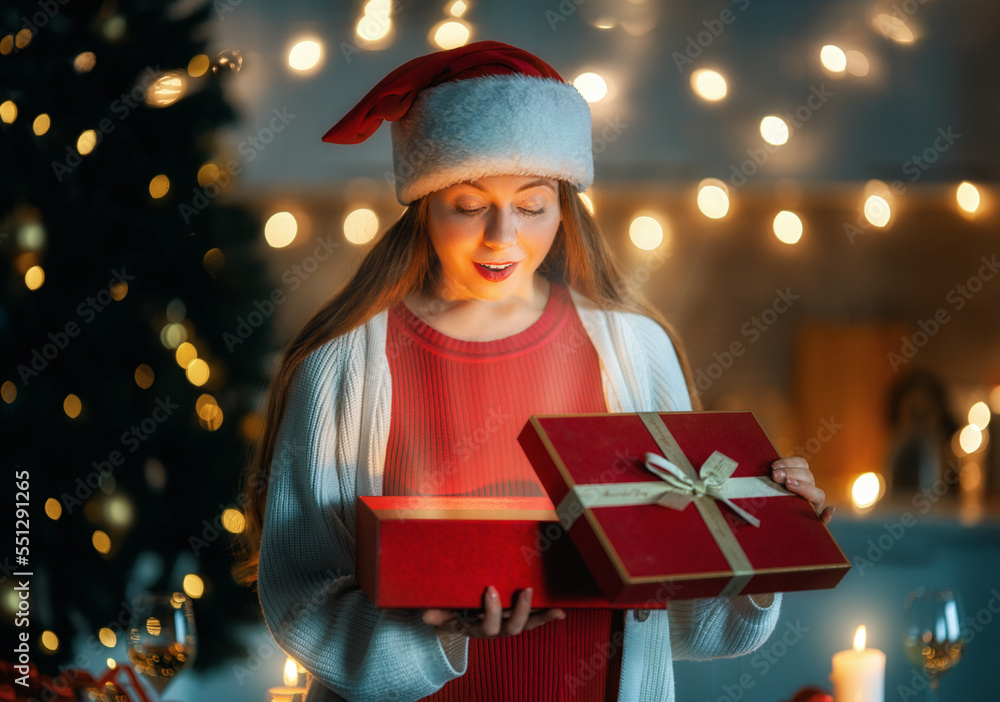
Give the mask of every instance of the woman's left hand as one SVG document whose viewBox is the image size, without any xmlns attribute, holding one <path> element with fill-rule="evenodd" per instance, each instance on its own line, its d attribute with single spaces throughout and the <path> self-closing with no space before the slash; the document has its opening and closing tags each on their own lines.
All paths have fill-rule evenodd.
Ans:
<svg viewBox="0 0 1000 702">
<path fill-rule="evenodd" d="M 824 523 L 829 523 L 836 509 L 831 506 L 824 507 L 825 499 L 825 492 L 816 486 L 814 477 L 805 458 L 799 457 L 789 457 L 775 461 L 772 465 L 772 477 L 775 482 L 785 485 L 788 490 L 805 498 L 811 502 Z"/>
</svg>

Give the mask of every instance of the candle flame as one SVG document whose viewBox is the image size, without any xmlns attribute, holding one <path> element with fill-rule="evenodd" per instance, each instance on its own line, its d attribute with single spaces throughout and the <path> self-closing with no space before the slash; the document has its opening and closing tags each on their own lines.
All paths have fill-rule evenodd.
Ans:
<svg viewBox="0 0 1000 702">
<path fill-rule="evenodd" d="M 862 625 L 857 628 L 857 630 L 854 639 L 854 650 L 858 653 L 864 652 L 866 645 L 866 627 Z"/>
<path fill-rule="evenodd" d="M 288 657 L 284 669 L 283 677 L 285 685 L 291 687 L 297 685 L 298 681 L 298 671 L 296 662 L 290 657 Z"/>
</svg>

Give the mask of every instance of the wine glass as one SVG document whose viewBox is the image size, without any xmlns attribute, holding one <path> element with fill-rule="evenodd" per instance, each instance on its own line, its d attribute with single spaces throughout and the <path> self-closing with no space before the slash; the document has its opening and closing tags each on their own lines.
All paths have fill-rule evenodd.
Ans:
<svg viewBox="0 0 1000 702">
<path fill-rule="evenodd" d="M 133 611 L 128 637 L 128 655 L 135 671 L 142 675 L 159 697 L 180 671 L 190 665 L 195 657 L 197 642 L 192 605 L 190 599 L 181 592 L 167 593 L 143 593 L 133 598 Z"/>
<path fill-rule="evenodd" d="M 928 680 L 928 697 L 932 702 L 938 700 L 939 677 L 961 660 L 966 643 L 963 637 L 962 624 L 964 614 L 959 596 L 950 589 L 934 591 L 918 588 L 907 596 L 905 607 L 907 620 L 903 643 L 904 650 L 911 663 L 922 669 Z"/>
</svg>

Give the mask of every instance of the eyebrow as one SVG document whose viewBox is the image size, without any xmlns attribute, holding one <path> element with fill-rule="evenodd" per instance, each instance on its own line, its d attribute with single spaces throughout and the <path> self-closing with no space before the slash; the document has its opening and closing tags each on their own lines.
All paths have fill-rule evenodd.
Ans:
<svg viewBox="0 0 1000 702">
<path fill-rule="evenodd" d="M 518 188 L 515 192 L 521 192 L 530 188 L 542 186 L 547 187 L 554 192 L 557 192 L 555 188 L 550 181 L 542 178 L 538 178 L 527 183 Z M 469 185 L 483 192 L 487 190 L 474 181 L 465 181 L 465 184 Z"/>
</svg>

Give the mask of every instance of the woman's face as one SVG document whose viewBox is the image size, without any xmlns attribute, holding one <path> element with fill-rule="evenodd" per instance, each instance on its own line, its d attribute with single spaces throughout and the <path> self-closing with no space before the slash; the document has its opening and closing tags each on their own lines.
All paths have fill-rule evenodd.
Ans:
<svg viewBox="0 0 1000 702">
<path fill-rule="evenodd" d="M 530 300 L 534 289 L 534 274 L 550 250 L 561 221 L 558 181 L 545 178 L 509 175 L 486 177 L 448 187 L 428 195 L 428 223 L 431 242 L 441 262 L 442 286 L 439 295 L 451 299 L 503 300 L 516 294 Z"/>
</svg>

